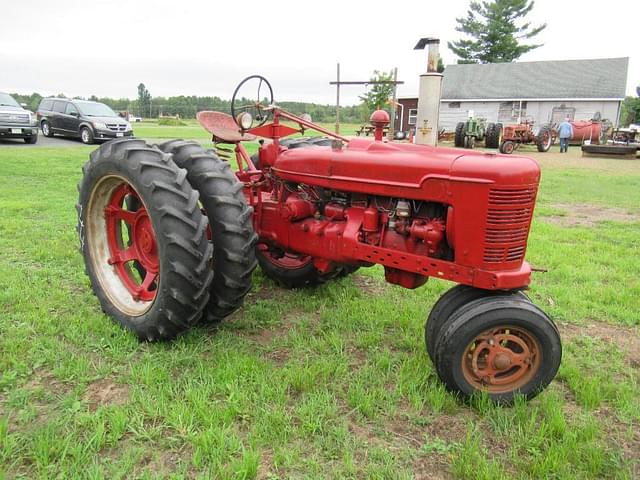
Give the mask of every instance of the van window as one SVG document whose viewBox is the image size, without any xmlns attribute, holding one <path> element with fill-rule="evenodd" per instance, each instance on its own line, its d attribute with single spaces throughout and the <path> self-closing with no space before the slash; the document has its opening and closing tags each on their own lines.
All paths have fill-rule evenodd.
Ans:
<svg viewBox="0 0 640 480">
<path fill-rule="evenodd" d="M 39 110 L 51 110 L 53 103 L 53 101 L 51 100 L 42 100 L 42 101 L 39 107 Z"/>
<path fill-rule="evenodd" d="M 78 113 L 78 109 L 71 103 L 68 103 L 66 107 L 66 111 L 65 112 L 67 115 L 76 114 Z"/>
<path fill-rule="evenodd" d="M 55 112 L 60 113 L 64 113 L 66 108 L 67 102 L 61 101 L 54 101 L 53 110 Z"/>
</svg>

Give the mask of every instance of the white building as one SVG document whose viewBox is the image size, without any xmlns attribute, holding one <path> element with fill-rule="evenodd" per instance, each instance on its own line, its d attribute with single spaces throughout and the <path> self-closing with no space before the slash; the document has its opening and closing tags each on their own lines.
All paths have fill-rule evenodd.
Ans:
<svg viewBox="0 0 640 480">
<path fill-rule="evenodd" d="M 445 68 L 439 118 L 439 129 L 453 131 L 458 122 L 465 121 L 470 110 L 477 117 L 484 117 L 489 122 L 499 122 L 504 124 L 517 123 L 520 118 L 533 120 L 537 126 L 552 122 L 558 122 L 567 117 L 577 120 L 588 120 L 599 116 L 617 125 L 621 103 L 625 96 L 628 67 L 628 57 L 607 59 L 502 63 L 492 64 L 461 64 L 449 65 Z M 416 97 L 400 98 L 399 103 L 406 103 L 403 121 L 405 131 L 416 118 L 409 115 L 415 110 Z M 400 127 L 398 118 L 396 128 Z"/>
</svg>

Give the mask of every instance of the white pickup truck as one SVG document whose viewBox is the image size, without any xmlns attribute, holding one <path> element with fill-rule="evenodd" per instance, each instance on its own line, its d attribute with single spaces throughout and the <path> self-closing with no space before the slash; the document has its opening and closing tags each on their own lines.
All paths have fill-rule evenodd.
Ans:
<svg viewBox="0 0 640 480">
<path fill-rule="evenodd" d="M 13 97 L 8 94 L 0 92 L 0 139 L 13 138 L 22 138 L 26 144 L 36 144 L 38 137 L 38 129 L 36 117 L 33 113 L 23 108 Z"/>
</svg>

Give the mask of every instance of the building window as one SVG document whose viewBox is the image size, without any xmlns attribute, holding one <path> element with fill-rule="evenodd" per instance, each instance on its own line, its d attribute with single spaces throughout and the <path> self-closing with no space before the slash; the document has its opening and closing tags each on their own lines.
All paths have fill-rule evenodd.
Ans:
<svg viewBox="0 0 640 480">
<path fill-rule="evenodd" d="M 417 120 L 417 109 L 409 109 L 408 124 L 411 125 L 415 125 Z"/>
<path fill-rule="evenodd" d="M 448 105 L 448 107 L 453 109 L 455 108 L 459 108 L 461 107 L 461 103 L 459 102 L 449 102 Z"/>
<path fill-rule="evenodd" d="M 498 122 L 503 123 L 511 123 L 515 121 L 519 118 L 523 120 L 526 115 L 527 105 L 527 101 L 514 101 L 512 102 L 502 102 L 499 104 L 498 117 Z M 520 105 L 522 106 L 520 111 Z"/>
<path fill-rule="evenodd" d="M 519 117 L 525 117 L 526 115 L 527 103 L 526 101 L 520 102 L 515 102 L 515 101 L 511 103 L 513 103 L 512 110 L 512 118 L 516 119 Z M 520 107 L 521 105 L 521 109 L 520 111 Z"/>
</svg>

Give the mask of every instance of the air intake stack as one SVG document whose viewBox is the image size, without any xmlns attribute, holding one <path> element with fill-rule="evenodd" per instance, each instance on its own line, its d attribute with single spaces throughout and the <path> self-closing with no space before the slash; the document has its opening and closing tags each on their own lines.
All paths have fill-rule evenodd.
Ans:
<svg viewBox="0 0 640 480">
<path fill-rule="evenodd" d="M 439 50 L 439 39 L 433 38 L 421 38 L 414 48 L 416 50 L 423 50 L 428 44 L 428 53 L 427 72 L 420 76 L 420 81 L 416 127 L 415 138 L 415 143 L 419 144 L 436 146 L 438 138 L 438 126 L 439 110 L 443 75 L 438 72 Z"/>
</svg>

